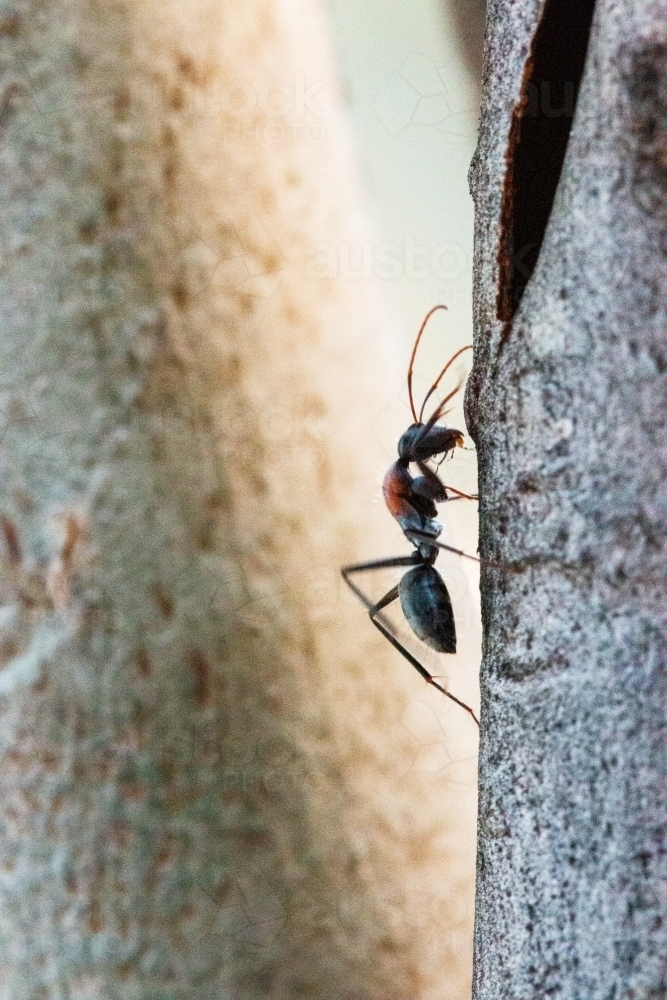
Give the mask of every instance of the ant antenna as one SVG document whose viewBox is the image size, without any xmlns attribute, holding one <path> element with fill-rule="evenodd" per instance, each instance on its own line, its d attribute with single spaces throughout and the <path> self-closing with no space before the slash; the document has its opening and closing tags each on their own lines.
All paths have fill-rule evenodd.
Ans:
<svg viewBox="0 0 667 1000">
<path fill-rule="evenodd" d="M 429 429 L 443 416 L 450 411 L 445 409 L 447 403 L 458 393 L 462 386 L 463 382 L 460 381 L 455 387 L 441 402 L 432 413 L 427 422 L 427 426 Z M 422 422 L 423 411 L 424 407 L 422 407 L 419 418 L 419 422 Z"/>
<path fill-rule="evenodd" d="M 473 345 L 466 345 L 458 351 L 452 356 L 444 367 L 431 387 L 425 397 L 420 411 L 418 423 L 421 423 L 425 407 L 428 400 L 437 388 L 438 385 L 453 362 L 466 350 L 472 349 Z M 460 383 L 453 392 L 449 394 L 440 406 L 438 407 L 439 415 L 441 415 L 442 407 L 462 388 Z"/>
<path fill-rule="evenodd" d="M 427 324 L 432 315 L 439 309 L 447 309 L 447 305 L 439 304 L 431 309 L 426 315 L 418 332 L 410 359 L 407 378 L 409 398 L 412 414 L 415 423 L 419 423 L 414 404 L 412 390 L 412 383 L 413 365 L 420 340 Z"/>
</svg>

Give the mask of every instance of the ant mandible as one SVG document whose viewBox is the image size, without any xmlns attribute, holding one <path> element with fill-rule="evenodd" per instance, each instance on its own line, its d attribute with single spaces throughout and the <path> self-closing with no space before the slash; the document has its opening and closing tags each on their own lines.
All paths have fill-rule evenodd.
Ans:
<svg viewBox="0 0 667 1000">
<path fill-rule="evenodd" d="M 398 598 L 407 622 L 418 637 L 437 652 L 456 653 L 456 629 L 451 601 L 446 585 L 434 565 L 439 551 L 443 549 L 478 562 L 477 558 L 436 540 L 443 530 L 436 518 L 436 504 L 449 500 L 448 490 L 458 498 L 478 499 L 442 483 L 436 472 L 424 463 L 440 455 L 439 465 L 454 448 L 463 445 L 463 434 L 458 430 L 440 425 L 436 422 L 444 415 L 446 405 L 461 388 L 461 382 L 444 399 L 424 423 L 423 417 L 426 404 L 453 363 L 470 345 L 460 349 L 448 361 L 427 393 L 417 416 L 412 393 L 412 376 L 415 357 L 424 330 L 431 316 L 439 309 L 446 309 L 445 305 L 436 305 L 427 314 L 418 332 L 409 363 L 407 379 L 409 399 L 414 422 L 398 441 L 398 458 L 385 475 L 382 490 L 387 507 L 415 548 L 411 555 L 386 558 L 345 566 L 341 570 L 344 580 L 368 610 L 371 621 L 394 647 L 411 663 L 424 679 L 466 711 L 479 727 L 479 720 L 471 708 L 440 685 L 418 660 L 401 644 L 380 612 Z M 403 566 L 412 567 L 390 591 L 375 604 L 349 579 L 352 574 Z M 421 475 L 414 478 L 408 469 L 411 464 L 417 465 Z"/>
</svg>

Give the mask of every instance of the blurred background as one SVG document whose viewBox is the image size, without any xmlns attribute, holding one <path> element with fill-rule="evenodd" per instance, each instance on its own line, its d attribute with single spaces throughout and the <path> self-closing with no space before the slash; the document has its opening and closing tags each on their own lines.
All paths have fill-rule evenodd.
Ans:
<svg viewBox="0 0 667 1000">
<path fill-rule="evenodd" d="M 427 312 L 438 302 L 446 305 L 448 311 L 436 313 L 421 345 L 415 372 L 416 395 L 422 397 L 451 354 L 472 340 L 472 281 L 473 207 L 466 176 L 475 145 L 481 82 L 485 11 L 485 0 L 329 0 L 335 48 L 369 212 L 369 241 L 364 245 L 340 249 L 339 271 L 354 280 L 372 283 L 386 317 L 388 341 L 399 349 L 404 371 L 417 330 Z M 398 434 L 410 423 L 403 377 L 387 409 L 377 414 L 377 432 L 392 462 Z M 462 502 L 442 510 L 446 540 L 476 552 L 476 505 Z M 473 451 L 457 453 L 447 465 L 447 481 L 465 491 L 476 492 L 476 465 Z M 462 391 L 454 402 L 447 423 L 463 429 Z M 464 354 L 448 388 L 470 368 L 471 356 Z M 458 569 L 474 579 L 474 567 L 461 565 Z"/>
<path fill-rule="evenodd" d="M 426 313 L 439 302 L 448 308 L 435 314 L 423 338 L 415 366 L 415 397 L 420 400 L 451 355 L 472 340 L 473 206 L 466 175 L 475 146 L 481 85 L 485 13 L 485 0 L 328 0 L 335 50 L 368 213 L 368 239 L 356 246 L 339 247 L 338 274 L 370 285 L 385 319 L 387 343 L 398 355 L 395 366 L 400 378 L 370 416 L 386 463 L 375 470 L 377 518 L 388 517 L 379 491 L 386 466 L 395 459 L 396 441 L 411 421 L 405 382 L 408 359 L 417 332 Z M 459 655 L 446 663 L 451 690 L 470 691 L 474 703 L 481 642 L 477 571 L 474 563 L 444 553 L 437 563 L 456 604 Z M 477 504 L 463 500 L 440 507 L 439 518 L 444 525 L 442 540 L 473 554 L 477 548 Z M 476 461 L 472 442 L 466 434 L 466 451 L 458 449 L 442 470 L 444 481 L 468 493 L 476 493 Z M 466 353 L 448 375 L 442 396 L 467 375 L 473 355 Z M 368 585 L 375 600 L 400 578 L 400 571 L 387 571 Z M 443 672 L 442 659 L 421 644 L 413 650 L 432 673 Z M 452 402 L 446 423 L 465 430 L 462 390 Z M 405 542 L 396 524 L 394 549 L 388 555 L 405 551 Z M 410 647 L 412 637 L 406 630 L 402 640 Z M 430 728 L 423 718 L 417 727 L 424 732 Z"/>
<path fill-rule="evenodd" d="M 7 484 L 6 576 L 21 599 L 20 550 L 37 553 L 45 599 L 27 607 L 34 626 L 54 628 L 49 680 L 4 703 L 1 731 L 16 765 L 3 770 L 2 800 L 19 816 L 2 882 L 3 935 L 13 944 L 2 953 L 4 997 L 228 996 L 256 1000 L 464 1000 L 469 996 L 474 885 L 477 729 L 466 714 L 423 681 L 379 635 L 340 578 L 341 564 L 407 553 L 409 545 L 381 502 L 381 481 L 410 418 L 405 373 L 417 329 L 434 304 L 445 304 L 427 330 L 415 369 L 416 405 L 452 353 L 471 341 L 472 205 L 465 178 L 476 139 L 481 11 L 477 0 L 446 8 L 431 0 L 256 0 L 246 5 L 173 2 L 157 18 L 151 5 L 68 7 L 62 18 L 39 18 L 35 43 L 21 47 L 18 15 L 4 20 L 22 96 L 7 144 L 8 238 L 4 350 L 29 367 L 8 379 L 2 478 Z M 458 632 L 458 655 L 417 654 L 454 694 L 477 708 L 480 631 L 475 564 L 442 552 L 437 564 L 451 592 Z M 478 505 L 463 500 L 442 505 L 443 540 L 474 554 Z M 475 454 L 469 446 L 440 469 L 446 484 L 476 491 Z M 107 323 L 119 366 L 101 369 L 100 329 Z M 467 353 L 448 375 L 436 400 L 464 380 L 471 361 Z M 17 616 L 16 644 L 4 647 L 21 665 L 30 631 Z M 60 627 L 70 562 L 75 576 L 67 634 Z M 397 572 L 366 585 L 374 599 L 393 586 Z M 460 391 L 446 422 L 465 430 Z M 327 34 L 333 37 L 338 71 L 331 69 Z M 44 200 L 36 217 L 32 189 Z M 91 455 L 105 474 L 91 474 Z"/>
<path fill-rule="evenodd" d="M 446 328 L 447 347 L 469 342 L 471 335 L 471 296 L 473 207 L 467 184 L 467 171 L 476 140 L 485 5 L 479 0 L 329 0 L 338 59 L 371 211 L 375 246 L 362 262 L 359 254 L 352 266 L 376 280 L 408 348 L 425 313 L 437 302 L 447 303 L 449 311 Z M 443 345 L 429 341 L 424 350 L 423 365 L 440 367 Z"/>
</svg>

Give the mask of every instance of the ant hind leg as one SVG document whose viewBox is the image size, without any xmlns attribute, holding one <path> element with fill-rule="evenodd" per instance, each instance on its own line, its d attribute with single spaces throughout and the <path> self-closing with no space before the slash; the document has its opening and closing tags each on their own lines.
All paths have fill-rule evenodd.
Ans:
<svg viewBox="0 0 667 1000">
<path fill-rule="evenodd" d="M 400 642 L 393 632 L 391 623 L 379 613 L 398 598 L 398 585 L 394 586 L 382 599 L 374 604 L 349 578 L 351 574 L 362 572 L 371 572 L 377 569 L 414 566 L 423 562 L 417 551 L 408 556 L 398 556 L 345 566 L 340 571 L 346 583 L 368 610 L 371 621 L 392 645 L 418 672 L 426 681 L 468 713 L 479 727 L 479 721 L 472 709 L 441 686 L 423 666 Z M 467 555 L 459 550 L 452 549 L 456 554 Z M 434 543 L 441 547 L 450 549 L 440 543 Z M 434 542 L 429 537 L 429 542 Z"/>
<path fill-rule="evenodd" d="M 346 583 L 368 610 L 374 606 L 372 601 L 348 577 L 353 574 L 363 572 L 371 572 L 380 569 L 413 566 L 422 561 L 418 554 L 415 552 L 410 555 L 384 558 L 350 565 L 341 568 L 341 573 Z"/>
<path fill-rule="evenodd" d="M 369 615 L 373 623 L 385 637 L 404 657 L 414 667 L 427 683 L 434 687 L 468 713 L 479 728 L 479 720 L 471 708 L 437 683 L 434 678 L 423 666 L 399 641 L 385 626 L 382 621 L 376 617 L 381 610 L 398 598 L 399 585 L 395 585 L 384 597 L 369 609 Z"/>
</svg>

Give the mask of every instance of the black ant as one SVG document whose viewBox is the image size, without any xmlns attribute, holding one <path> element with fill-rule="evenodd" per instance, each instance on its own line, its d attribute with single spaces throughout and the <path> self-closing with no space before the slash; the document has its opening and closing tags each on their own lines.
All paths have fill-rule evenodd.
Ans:
<svg viewBox="0 0 667 1000">
<path fill-rule="evenodd" d="M 435 519 L 437 512 L 436 504 L 449 500 L 448 490 L 458 498 L 478 499 L 443 483 L 435 472 L 424 463 L 441 455 L 438 467 L 455 447 L 464 447 L 463 432 L 436 424 L 445 412 L 445 407 L 462 386 L 460 382 L 436 408 L 428 420 L 423 422 L 424 410 L 427 402 L 452 364 L 471 344 L 459 350 L 449 360 L 427 393 L 417 416 L 412 393 L 412 376 L 415 357 L 424 329 L 434 312 L 447 306 L 436 305 L 427 314 L 418 332 L 409 363 L 407 379 L 409 399 L 414 422 L 398 441 L 398 459 L 389 469 L 384 479 L 382 490 L 387 507 L 415 548 L 411 555 L 386 558 L 343 567 L 341 573 L 346 583 L 367 608 L 372 622 L 396 649 L 411 663 L 424 679 L 469 713 L 479 727 L 479 721 L 472 709 L 437 683 L 424 667 L 398 640 L 391 630 L 388 621 L 378 613 L 398 598 L 405 617 L 418 638 L 440 653 L 456 653 L 456 629 L 451 601 L 446 585 L 434 565 L 440 548 L 479 562 L 475 557 L 437 541 L 443 527 Z M 348 578 L 351 574 L 401 566 L 413 566 L 392 589 L 375 604 Z M 421 475 L 414 478 L 408 469 L 411 464 L 417 465 Z"/>
</svg>

